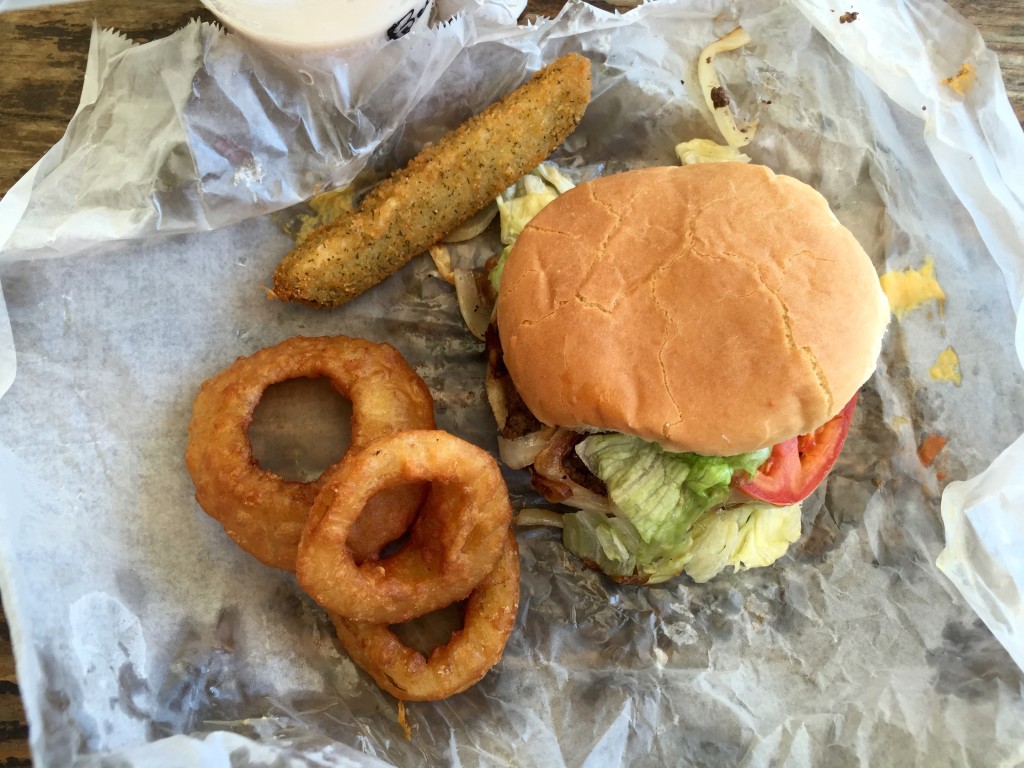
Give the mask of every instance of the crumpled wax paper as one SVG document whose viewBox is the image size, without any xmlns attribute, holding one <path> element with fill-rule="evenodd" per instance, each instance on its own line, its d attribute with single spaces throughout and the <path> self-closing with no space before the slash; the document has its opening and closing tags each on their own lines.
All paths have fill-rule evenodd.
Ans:
<svg viewBox="0 0 1024 768">
<path fill-rule="evenodd" d="M 0 578 L 38 765 L 422 765 L 1012 765 L 1024 760 L 1024 675 L 1021 671 L 1020 524 L 1024 378 L 1013 342 L 1021 289 L 1021 141 L 992 55 L 965 21 L 936 1 L 859 3 L 853 21 L 824 2 L 654 2 L 618 16 L 573 3 L 556 20 L 520 27 L 488 17 L 486 4 L 358 62 L 281 58 L 200 23 L 142 47 L 97 30 L 83 105 L 63 141 L 0 206 L 5 245 L 2 278 L 13 339 L 3 343 L 10 377 L 16 349 L 18 375 L 0 403 Z M 367 170 L 382 174 L 561 52 L 582 50 L 594 63 L 594 97 L 581 126 L 554 158 L 573 175 L 673 162 L 676 141 L 717 135 L 700 97 L 694 69 L 700 48 L 741 22 L 754 42 L 717 62 L 740 113 L 760 120 L 750 157 L 819 187 L 884 272 L 919 267 L 930 257 L 947 296 L 892 321 L 877 373 L 864 388 L 851 437 L 829 482 L 805 504 L 803 537 L 777 565 L 696 585 L 684 578 L 654 588 L 619 587 L 578 565 L 548 528 L 520 530 L 524 584 L 518 622 L 501 663 L 475 688 L 441 703 L 408 705 L 411 739 L 404 738 L 395 707 L 336 647 L 329 623 L 288 575 L 267 569 L 239 550 L 195 504 L 183 457 L 191 401 L 201 382 L 237 357 L 296 334 L 346 334 L 393 342 L 415 366 L 433 391 L 439 425 L 494 450 L 493 425 L 482 393 L 483 347 L 463 329 L 451 290 L 424 257 L 342 310 L 326 312 L 269 300 L 262 289 L 291 242 L 274 212 Z M 319 415 L 261 415 L 272 442 L 335 441 Z M 946 346 L 958 352 L 963 384 L 934 379 L 929 369 Z M 966 61 L 976 66 L 977 80 L 962 96 L 941 83 Z M 949 441 L 934 463 L 924 467 L 916 449 L 932 433 Z M 532 501 L 522 472 L 505 473 L 516 504 Z"/>
</svg>

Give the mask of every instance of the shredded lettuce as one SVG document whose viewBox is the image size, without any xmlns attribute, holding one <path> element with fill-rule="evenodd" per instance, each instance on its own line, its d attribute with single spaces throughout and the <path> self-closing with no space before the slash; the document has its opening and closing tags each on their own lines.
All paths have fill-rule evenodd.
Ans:
<svg viewBox="0 0 1024 768">
<path fill-rule="evenodd" d="M 682 571 L 689 549 L 689 537 L 677 542 L 669 540 L 648 543 L 642 539 L 634 526 L 625 518 L 591 510 L 583 510 L 563 515 L 563 545 L 586 563 L 591 563 L 614 578 L 621 580 L 634 580 L 649 583 L 658 583 L 673 578 Z"/>
<path fill-rule="evenodd" d="M 631 523 L 623 518 L 589 510 L 565 514 L 562 519 L 564 545 L 579 557 L 618 579 L 658 583 L 671 579 L 683 572 L 699 583 L 704 583 L 730 567 L 735 571 L 771 565 L 786 553 L 790 544 L 799 538 L 801 530 L 801 509 L 799 503 L 781 508 L 761 503 L 747 503 L 732 508 L 712 510 L 701 516 L 682 540 L 645 542 Z"/>
<path fill-rule="evenodd" d="M 494 268 L 490 271 L 488 278 L 496 293 L 499 288 L 503 269 L 509 253 L 518 236 L 532 218 L 550 202 L 575 185 L 551 163 L 545 163 L 532 170 L 499 196 L 497 202 L 501 231 L 500 237 L 504 247 Z"/>
<path fill-rule="evenodd" d="M 698 520 L 691 531 L 692 544 L 684 565 L 685 572 L 697 582 L 706 582 L 731 565 L 735 571 L 770 565 L 787 552 L 790 544 L 799 538 L 801 530 L 801 509 L 799 503 L 781 508 L 759 503 L 749 503 L 735 507 L 709 512 Z"/>
<path fill-rule="evenodd" d="M 562 538 L 568 549 L 616 578 L 660 582 L 686 571 L 697 580 L 705 580 L 730 565 L 737 569 L 770 564 L 783 554 L 799 532 L 799 507 L 778 509 L 767 504 L 745 504 L 726 512 L 716 511 L 729 495 L 731 479 L 737 470 L 753 475 L 770 453 L 770 449 L 728 457 L 669 452 L 656 445 L 628 435 L 613 433 L 589 436 L 577 446 L 577 452 L 591 472 L 604 481 L 617 514 L 611 515 L 589 511 L 566 514 Z"/>
<path fill-rule="evenodd" d="M 660 445 L 618 432 L 588 436 L 575 449 L 587 468 L 606 484 L 610 498 L 635 527 L 645 542 L 667 538 L 680 539 L 707 509 L 721 504 L 729 495 L 729 487 L 734 471 L 741 470 L 753 475 L 770 454 L 770 449 L 728 457 L 706 456 L 694 453 L 674 453 L 665 451 Z"/>
</svg>

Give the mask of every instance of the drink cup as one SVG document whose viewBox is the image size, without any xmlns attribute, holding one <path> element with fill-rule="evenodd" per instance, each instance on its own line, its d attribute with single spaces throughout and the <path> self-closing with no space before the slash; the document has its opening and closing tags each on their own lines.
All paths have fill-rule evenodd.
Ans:
<svg viewBox="0 0 1024 768">
<path fill-rule="evenodd" d="M 253 40 L 279 49 L 295 51 L 343 51 L 371 43 L 397 39 L 428 24 L 433 0 L 202 0 L 203 4 L 228 28 Z"/>
</svg>

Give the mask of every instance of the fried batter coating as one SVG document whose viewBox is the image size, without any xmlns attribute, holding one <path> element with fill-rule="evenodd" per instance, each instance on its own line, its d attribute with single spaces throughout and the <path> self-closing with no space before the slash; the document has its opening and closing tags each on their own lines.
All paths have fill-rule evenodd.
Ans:
<svg viewBox="0 0 1024 768">
<path fill-rule="evenodd" d="M 404 622 L 437 610 L 465 598 L 496 565 L 513 515 L 501 470 L 490 453 L 445 431 L 411 429 L 374 440 L 355 451 L 351 451 L 328 472 L 303 529 L 296 558 L 296 575 L 300 585 L 312 599 L 334 615 L 357 621 L 392 624 Z M 368 501 L 381 492 L 429 481 L 431 489 L 411 528 L 406 545 L 398 551 L 373 562 L 357 564 L 347 540 L 353 525 L 361 516 Z"/>
<path fill-rule="evenodd" d="M 326 377 L 340 394 L 353 402 L 350 452 L 381 436 L 409 429 L 434 428 L 433 400 L 425 383 L 392 346 L 337 335 L 333 337 L 295 337 L 243 357 L 203 383 L 194 401 L 185 461 L 195 486 L 197 502 L 207 514 L 220 522 L 233 540 L 266 565 L 293 572 L 300 535 L 310 510 L 329 473 L 309 483 L 288 480 L 257 465 L 248 436 L 248 428 L 263 393 L 269 386 L 288 379 Z M 363 562 L 374 559 L 382 547 L 404 534 L 427 494 L 424 484 L 393 487 L 371 499 L 346 543 L 356 560 Z"/>
<path fill-rule="evenodd" d="M 536 73 L 528 82 L 419 153 L 407 166 L 376 187 L 364 200 L 357 213 L 317 230 L 284 258 L 274 274 L 273 297 L 317 306 L 334 307 L 342 305 L 377 284 L 452 231 L 544 159 L 565 140 L 580 121 L 590 97 L 590 62 L 579 54 L 567 54 Z"/>
<path fill-rule="evenodd" d="M 379 686 L 402 701 L 436 701 L 462 692 L 483 678 L 500 660 L 515 623 L 519 603 L 520 581 L 519 553 L 515 535 L 510 531 L 497 565 L 470 594 L 464 607 L 464 621 L 462 629 L 454 633 L 448 643 L 435 648 L 426 655 L 405 645 L 388 625 L 352 621 L 336 616 L 332 617 L 339 638 L 352 659 L 373 677 Z"/>
</svg>

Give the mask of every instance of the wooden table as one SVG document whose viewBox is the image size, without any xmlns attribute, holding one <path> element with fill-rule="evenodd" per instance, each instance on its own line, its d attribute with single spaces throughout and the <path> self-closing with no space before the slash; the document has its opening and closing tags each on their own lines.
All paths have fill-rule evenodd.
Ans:
<svg viewBox="0 0 1024 768">
<path fill-rule="evenodd" d="M 166 36 L 193 18 L 213 21 L 213 16 L 194 0 L 91 0 L 74 4 L 0 14 L 0 135 L 3 149 L 0 153 L 0 197 L 61 137 L 78 103 L 93 21 L 117 29 L 139 43 Z M 973 22 L 981 31 L 988 45 L 998 53 L 1009 95 L 1018 120 L 1024 122 L 1024 6 L 1021 0 L 951 0 L 950 4 Z M 0 767 L 30 766 L 28 730 L 18 693 L 10 637 L 6 620 L 0 610 Z M 561 0 L 530 0 L 529 12 L 543 15 L 556 11 Z"/>
</svg>

